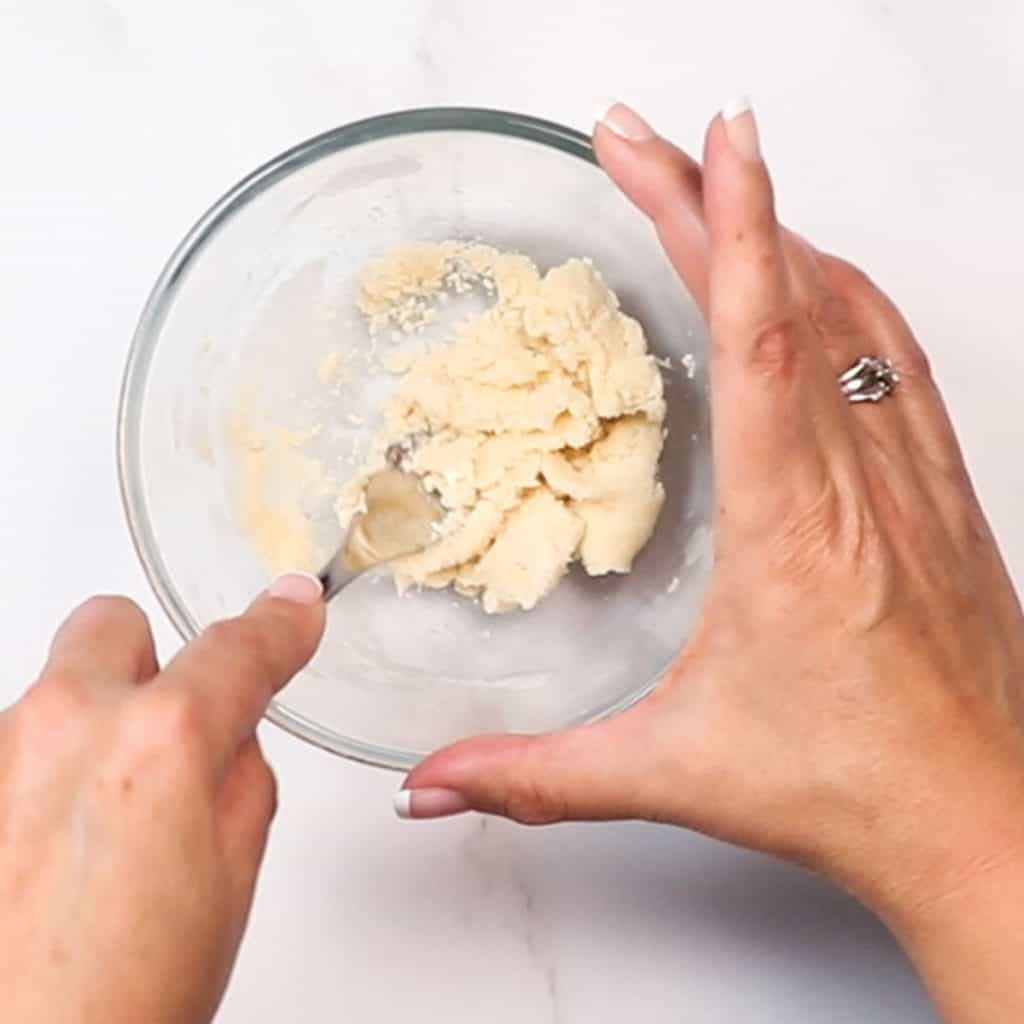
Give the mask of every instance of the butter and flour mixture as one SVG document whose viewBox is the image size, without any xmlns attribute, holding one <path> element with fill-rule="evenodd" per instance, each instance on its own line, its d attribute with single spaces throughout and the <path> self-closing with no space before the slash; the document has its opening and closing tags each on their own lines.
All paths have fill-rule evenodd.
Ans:
<svg viewBox="0 0 1024 1024">
<path fill-rule="evenodd" d="M 495 297 L 490 309 L 457 325 L 446 342 L 386 363 L 400 378 L 387 403 L 373 454 L 345 489 L 336 507 L 343 527 L 362 508 L 366 483 L 385 463 L 385 452 L 397 444 L 404 451 L 403 468 L 419 477 L 445 510 L 434 541 L 421 551 L 389 563 L 399 587 L 452 588 L 478 598 L 487 613 L 534 608 L 577 559 L 591 576 L 627 572 L 652 533 L 665 496 L 658 475 L 665 411 L 661 376 L 640 324 L 620 311 L 618 300 L 588 261 L 573 259 L 542 274 L 528 258 L 481 245 L 449 242 L 408 246 L 368 266 L 360 283 L 359 307 L 373 330 L 411 334 L 433 320 L 447 294 L 481 286 Z"/>
</svg>

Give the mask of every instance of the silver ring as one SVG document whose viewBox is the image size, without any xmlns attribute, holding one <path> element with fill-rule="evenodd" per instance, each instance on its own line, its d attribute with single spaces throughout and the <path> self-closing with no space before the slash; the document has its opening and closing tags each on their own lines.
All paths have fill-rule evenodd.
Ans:
<svg viewBox="0 0 1024 1024">
<path fill-rule="evenodd" d="M 852 403 L 869 402 L 876 403 L 893 393 L 895 387 L 899 380 L 899 376 L 890 360 L 872 356 L 864 356 L 837 378 L 843 395 Z"/>
</svg>

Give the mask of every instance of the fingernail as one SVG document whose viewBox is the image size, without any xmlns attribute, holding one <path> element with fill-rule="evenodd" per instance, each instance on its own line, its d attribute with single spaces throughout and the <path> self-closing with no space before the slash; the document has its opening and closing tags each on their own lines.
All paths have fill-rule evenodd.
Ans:
<svg viewBox="0 0 1024 1024">
<path fill-rule="evenodd" d="M 618 136 L 632 142 L 640 142 L 654 138 L 656 133 L 646 121 L 630 107 L 613 99 L 601 101 L 595 110 L 595 123 L 601 123 Z"/>
<path fill-rule="evenodd" d="M 402 820 L 417 819 L 431 819 L 459 814 L 469 810 L 469 804 L 461 794 L 453 790 L 442 788 L 424 788 L 412 790 L 404 789 L 394 794 L 393 803 L 396 815 Z"/>
<path fill-rule="evenodd" d="M 278 576 L 268 587 L 267 593 L 272 597 L 303 605 L 315 605 L 320 599 L 323 592 L 322 585 L 316 576 L 303 572 L 290 572 Z"/>
<path fill-rule="evenodd" d="M 746 96 L 742 96 L 724 106 L 721 112 L 727 137 L 734 150 L 744 159 L 751 162 L 761 161 L 761 149 L 758 130 L 750 99 Z"/>
</svg>

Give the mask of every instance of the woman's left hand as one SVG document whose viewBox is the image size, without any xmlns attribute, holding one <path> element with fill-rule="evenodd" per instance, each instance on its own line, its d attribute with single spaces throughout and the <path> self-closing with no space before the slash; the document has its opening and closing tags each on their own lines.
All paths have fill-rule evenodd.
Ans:
<svg viewBox="0 0 1024 1024">
<path fill-rule="evenodd" d="M 472 739 L 426 759 L 408 778 L 395 806 L 404 816 L 429 817 L 471 808 L 537 824 L 568 819 L 641 818 L 670 822 L 811 866 L 850 889 L 887 920 L 918 962 L 950 1020 L 1024 1020 L 1017 951 L 998 935 L 1020 934 L 1024 868 L 1024 617 L 970 482 L 949 420 L 921 348 L 893 303 L 855 267 L 817 251 L 779 225 L 753 113 L 738 106 L 711 122 L 701 167 L 619 104 L 596 130 L 594 143 L 604 168 L 653 222 L 665 249 L 705 315 L 709 326 L 715 489 L 715 566 L 698 626 L 652 695 L 615 718 L 556 735 Z M 879 404 L 848 402 L 836 378 L 865 355 L 892 360 L 902 378 Z M 972 926 L 978 917 L 990 919 L 990 937 Z M 979 1001 L 1000 1011 L 972 1017 Z"/>
</svg>

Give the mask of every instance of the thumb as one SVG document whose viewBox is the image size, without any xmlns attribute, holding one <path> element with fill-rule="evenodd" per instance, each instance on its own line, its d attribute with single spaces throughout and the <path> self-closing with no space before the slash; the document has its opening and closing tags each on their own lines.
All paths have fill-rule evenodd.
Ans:
<svg viewBox="0 0 1024 1024">
<path fill-rule="evenodd" d="M 545 824 L 568 820 L 604 820 L 651 817 L 657 802 L 658 773 L 656 769 L 655 716 L 650 698 L 615 718 L 563 732 L 535 737 L 512 735 L 486 736 L 460 742 L 427 758 L 410 774 L 395 799 L 395 812 L 402 818 L 436 818 L 473 810 L 502 816 L 524 824 Z"/>
</svg>

